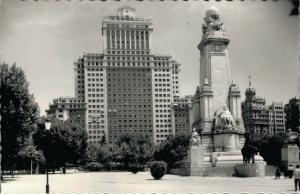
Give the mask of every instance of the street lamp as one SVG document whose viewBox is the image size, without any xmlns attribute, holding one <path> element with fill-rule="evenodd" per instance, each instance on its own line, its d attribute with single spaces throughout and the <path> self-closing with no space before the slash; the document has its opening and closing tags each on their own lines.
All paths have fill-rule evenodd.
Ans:
<svg viewBox="0 0 300 194">
<path fill-rule="evenodd" d="M 46 159 L 46 194 L 49 194 L 49 179 L 48 175 L 49 177 L 48 172 L 48 165 L 47 156 Z M 46 131 L 50 130 L 51 126 L 51 124 L 50 120 L 46 119 L 45 124 L 45 129 Z"/>
</svg>

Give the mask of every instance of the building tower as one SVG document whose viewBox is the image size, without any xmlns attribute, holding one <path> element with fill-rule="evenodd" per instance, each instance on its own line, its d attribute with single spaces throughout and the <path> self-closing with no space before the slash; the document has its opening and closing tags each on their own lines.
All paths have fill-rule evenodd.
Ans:
<svg viewBox="0 0 300 194">
<path fill-rule="evenodd" d="M 75 79 L 75 95 L 86 103 L 85 126 L 88 134 L 90 142 L 100 142 L 104 140 L 107 142 L 113 142 L 120 134 L 125 132 L 142 133 L 147 134 L 157 143 L 165 140 L 167 136 L 174 133 L 175 127 L 172 121 L 172 106 L 173 98 L 179 96 L 179 88 L 178 77 L 180 64 L 167 55 L 153 55 L 151 50 L 152 44 L 152 20 L 141 18 L 135 16 L 135 9 L 126 6 L 118 9 L 116 15 L 104 17 L 102 21 L 102 29 L 103 53 L 89 53 L 85 54 L 74 63 Z"/>
<path fill-rule="evenodd" d="M 249 87 L 246 89 L 245 94 L 246 98 L 244 102 L 242 102 L 242 115 L 245 126 L 245 129 L 251 134 L 269 133 L 268 130 L 270 125 L 269 120 L 269 112 L 267 107 L 265 98 L 257 96 L 256 97 L 256 93 L 255 88 L 252 87 L 251 80 L 251 76 L 249 76 Z"/>
</svg>

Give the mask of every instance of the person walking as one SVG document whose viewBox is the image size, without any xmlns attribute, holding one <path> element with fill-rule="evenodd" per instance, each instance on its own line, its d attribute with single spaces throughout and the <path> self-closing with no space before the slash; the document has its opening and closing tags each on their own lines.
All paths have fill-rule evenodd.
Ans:
<svg viewBox="0 0 300 194">
<path fill-rule="evenodd" d="M 281 173 L 280 174 L 280 169 L 278 168 L 277 167 L 275 175 L 275 179 L 280 179 Z"/>
<path fill-rule="evenodd" d="M 288 177 L 291 178 L 293 177 L 293 167 L 294 166 L 290 165 L 288 167 Z"/>
<path fill-rule="evenodd" d="M 296 165 L 296 170 L 295 168 L 293 172 L 294 178 L 295 190 L 296 192 L 299 188 L 300 191 L 300 165 Z"/>
</svg>

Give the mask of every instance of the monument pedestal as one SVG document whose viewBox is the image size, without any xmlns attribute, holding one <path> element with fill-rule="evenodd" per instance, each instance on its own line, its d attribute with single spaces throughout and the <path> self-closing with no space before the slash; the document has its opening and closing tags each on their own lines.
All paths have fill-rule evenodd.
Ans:
<svg viewBox="0 0 300 194">
<path fill-rule="evenodd" d="M 210 152 L 212 153 L 205 152 L 204 147 L 200 146 L 192 146 L 188 151 L 188 156 L 187 160 L 184 165 L 179 168 L 171 169 L 169 173 L 184 176 L 234 176 L 236 173 L 235 165 L 236 166 L 244 165 L 242 156 L 241 151 L 216 152 Z M 256 166 L 259 166 L 259 169 L 264 169 L 265 163 L 262 157 L 256 154 L 255 158 Z M 260 170 L 259 171 L 259 177 L 265 172 Z M 246 171 L 246 175 L 249 170 L 245 170 L 242 173 Z M 256 169 L 253 173 L 257 173 Z M 249 166 L 249 162 L 247 165 Z"/>
<path fill-rule="evenodd" d="M 203 167 L 204 161 L 204 151 L 203 147 L 199 146 L 192 146 L 188 152 L 188 163 L 186 167 L 188 169 L 189 175 L 190 176 L 203 176 L 205 168 Z"/>
<path fill-rule="evenodd" d="M 298 163 L 299 165 L 299 147 L 295 144 L 287 144 L 282 148 L 281 149 L 281 162 L 284 167 L 287 167 L 291 165 L 292 165 L 294 169 Z"/>
<path fill-rule="evenodd" d="M 222 131 L 218 131 L 213 134 L 214 150 L 214 151 L 219 152 L 229 152 L 237 150 L 241 150 L 242 146 L 241 142 L 244 143 L 244 133 L 233 130 L 226 130 Z"/>
<path fill-rule="evenodd" d="M 205 172 L 204 157 L 204 149 L 202 146 L 194 145 L 188 150 L 187 161 L 179 168 L 172 169 L 171 168 L 170 173 L 173 174 L 185 176 L 203 176 L 204 172 Z"/>
<path fill-rule="evenodd" d="M 265 175 L 265 169 L 266 163 L 264 162 L 257 162 L 255 163 L 248 163 L 236 165 L 234 168 L 237 176 L 244 177 L 264 177 Z"/>
</svg>

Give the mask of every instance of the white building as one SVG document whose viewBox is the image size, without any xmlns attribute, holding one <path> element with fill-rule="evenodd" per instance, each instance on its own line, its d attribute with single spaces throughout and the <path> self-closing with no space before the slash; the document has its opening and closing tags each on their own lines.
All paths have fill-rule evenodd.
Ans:
<svg viewBox="0 0 300 194">
<path fill-rule="evenodd" d="M 152 54 L 152 21 L 148 19 L 139 18 L 135 16 L 135 9 L 128 7 L 122 7 L 117 10 L 117 15 L 104 17 L 102 21 L 102 33 L 103 53 L 88 53 L 81 57 L 74 63 L 75 81 L 75 95 L 86 103 L 85 126 L 89 137 L 89 141 L 94 142 L 100 142 L 104 136 L 108 142 L 113 142 L 121 132 L 135 132 L 146 133 L 152 137 L 155 142 L 161 142 L 169 135 L 174 133 L 174 124 L 172 121 L 172 116 L 171 105 L 175 96 L 179 96 L 179 89 L 178 76 L 180 64 L 174 60 L 171 56 L 163 55 L 156 55 Z"/>
</svg>

